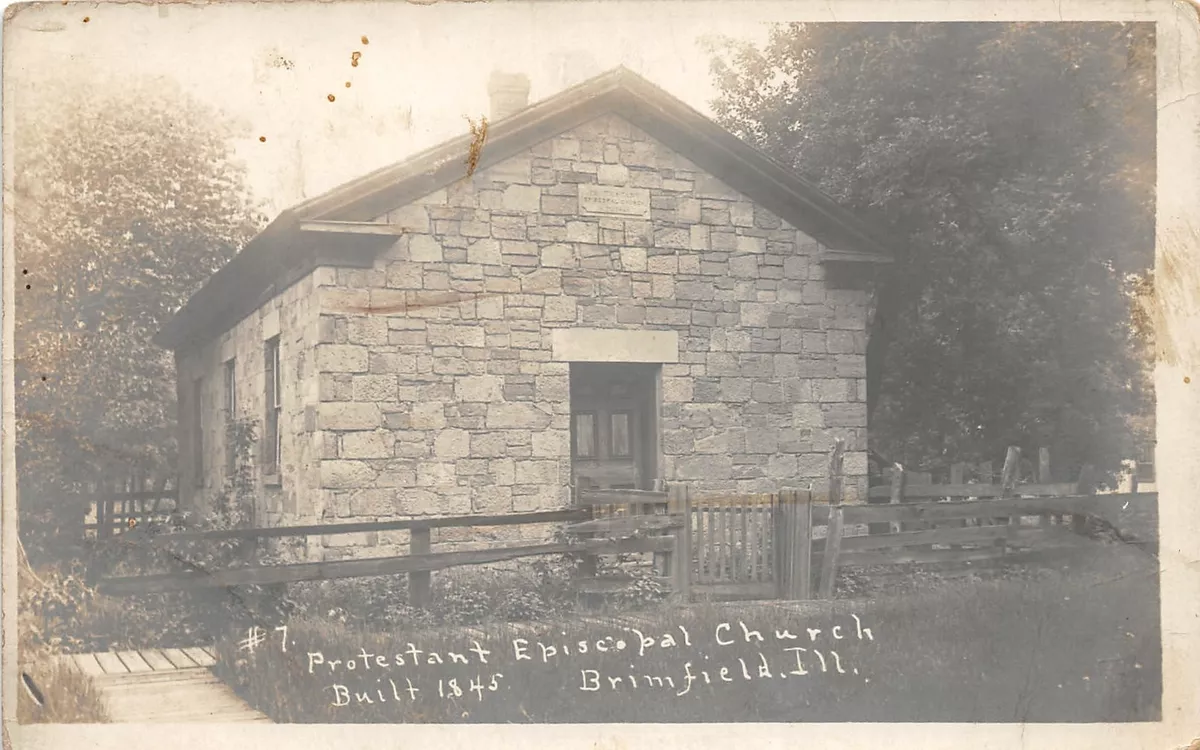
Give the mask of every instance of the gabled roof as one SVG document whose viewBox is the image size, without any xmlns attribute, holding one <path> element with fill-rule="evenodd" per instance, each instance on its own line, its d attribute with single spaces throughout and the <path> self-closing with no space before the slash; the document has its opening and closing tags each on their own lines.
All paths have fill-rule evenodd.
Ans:
<svg viewBox="0 0 1200 750">
<path fill-rule="evenodd" d="M 605 114 L 617 114 L 745 196 L 813 237 L 828 249 L 830 262 L 889 262 L 891 254 L 874 232 L 813 185 L 673 96 L 622 66 L 488 125 L 487 136 L 476 167 L 481 170 Z M 206 341 L 224 332 L 316 265 L 369 265 L 375 254 L 395 242 L 395 236 L 353 232 L 350 228 L 454 183 L 466 176 L 465 164 L 474 136 L 467 134 L 347 183 L 284 211 L 190 299 L 154 339 L 157 344 L 174 350 Z M 346 223 L 347 232 L 338 234 L 337 248 L 330 248 L 326 232 L 313 231 L 312 222 Z"/>
</svg>

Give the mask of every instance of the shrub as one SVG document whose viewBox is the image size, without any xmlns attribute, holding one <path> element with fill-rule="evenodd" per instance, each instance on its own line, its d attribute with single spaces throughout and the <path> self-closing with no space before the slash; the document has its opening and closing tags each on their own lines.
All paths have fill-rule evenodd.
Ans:
<svg viewBox="0 0 1200 750">
<path fill-rule="evenodd" d="M 18 581 L 18 666 L 19 670 L 18 719 L 19 723 L 38 723 L 102 722 L 108 719 L 102 701 L 88 679 L 73 668 L 56 660 L 56 656 L 84 645 L 85 641 L 70 633 L 70 624 L 86 617 L 96 595 L 75 571 L 65 572 L 54 568 L 34 573 L 20 546 Z"/>
</svg>

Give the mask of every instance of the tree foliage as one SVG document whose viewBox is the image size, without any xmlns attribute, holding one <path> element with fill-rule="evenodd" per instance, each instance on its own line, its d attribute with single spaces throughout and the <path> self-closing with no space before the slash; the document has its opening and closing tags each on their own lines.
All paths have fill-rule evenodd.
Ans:
<svg viewBox="0 0 1200 750">
<path fill-rule="evenodd" d="M 721 123 L 813 182 L 891 236 L 897 263 L 882 280 L 868 354 L 871 446 L 890 460 L 937 470 L 954 461 L 997 460 L 1007 445 L 1050 448 L 1057 473 L 1067 477 L 1086 462 L 1111 471 L 1132 454 L 1130 418 L 1150 409 L 1144 352 L 1131 325 L 1132 290 L 1153 263 L 1155 124 L 1153 29 L 1149 24 L 937 24 L 797 24 L 776 26 L 763 49 L 728 40 L 712 40 L 713 70 L 719 93 L 715 111 Z"/>
<path fill-rule="evenodd" d="M 220 115 L 162 80 L 61 83 L 43 82 L 17 90 L 15 231 L 18 280 L 15 323 L 17 450 L 23 517 L 53 510 L 63 489 L 78 483 L 140 471 L 174 473 L 176 399 L 172 356 L 151 343 L 153 335 L 196 289 L 247 241 L 260 223 L 228 143 L 229 128 Z"/>
</svg>

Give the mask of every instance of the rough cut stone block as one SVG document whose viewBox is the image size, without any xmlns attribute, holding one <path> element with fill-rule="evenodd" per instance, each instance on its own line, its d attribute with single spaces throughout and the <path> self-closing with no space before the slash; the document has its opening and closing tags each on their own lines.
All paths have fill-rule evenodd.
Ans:
<svg viewBox="0 0 1200 750">
<path fill-rule="evenodd" d="M 491 375 L 467 375 L 455 380 L 455 398 L 461 402 L 497 402 L 502 400 L 501 390 L 503 383 L 503 377 Z"/>
<path fill-rule="evenodd" d="M 557 461 L 549 460 L 516 460 L 515 465 L 515 480 L 517 484 L 548 485 L 557 485 L 559 481 L 559 465 Z"/>
<path fill-rule="evenodd" d="M 822 379 L 816 381 L 815 395 L 818 401 L 827 403 L 830 402 L 846 402 L 849 398 L 849 382 L 844 379 Z"/>
<path fill-rule="evenodd" d="M 515 461 L 511 458 L 499 458 L 489 461 L 489 474 L 495 484 L 501 486 L 510 487 L 515 484 Z"/>
<path fill-rule="evenodd" d="M 617 164 L 605 164 L 598 167 L 597 176 L 599 183 L 605 185 L 625 185 L 629 180 L 629 171 L 627 167 Z"/>
<path fill-rule="evenodd" d="M 482 487 L 472 495 L 471 502 L 472 512 L 483 515 L 499 515 L 513 512 L 513 498 L 510 488 L 496 486 Z"/>
<path fill-rule="evenodd" d="M 352 387 L 353 399 L 359 402 L 393 402 L 397 400 L 397 379 L 395 375 L 384 374 L 354 375 Z"/>
<path fill-rule="evenodd" d="M 564 244 L 553 244 L 542 248 L 540 252 L 542 266 L 561 268 L 570 268 L 575 266 L 575 252 L 572 246 Z"/>
<path fill-rule="evenodd" d="M 580 142 L 572 138 L 564 138 L 560 137 L 553 140 L 552 155 L 554 159 L 560 159 L 575 160 L 579 159 L 580 153 Z"/>
<path fill-rule="evenodd" d="M 689 249 L 691 238 L 690 231 L 686 229 L 668 227 L 654 231 L 654 246 L 660 248 L 683 249 Z"/>
<path fill-rule="evenodd" d="M 342 458 L 351 459 L 362 459 L 391 458 L 393 454 L 393 437 L 390 431 L 378 430 L 374 431 L 348 432 L 341 437 L 341 447 L 340 454 Z"/>
<path fill-rule="evenodd" d="M 835 403 L 827 407 L 823 414 L 826 424 L 832 427 L 867 427 L 867 416 L 865 403 Z"/>
<path fill-rule="evenodd" d="M 598 242 L 598 224 L 592 222 L 572 221 L 568 221 L 566 226 L 567 230 L 567 241 L 572 242 L 589 243 L 594 244 Z"/>
<path fill-rule="evenodd" d="M 499 241 L 491 238 L 485 238 L 471 242 L 467 249 L 467 259 L 469 264 L 496 265 L 501 265 L 503 262 L 501 254 L 501 245 Z"/>
<path fill-rule="evenodd" d="M 750 227 L 754 225 L 754 207 L 752 203 L 738 201 L 729 205 L 729 210 L 731 223 L 736 226 L 746 227 Z"/>
<path fill-rule="evenodd" d="M 742 278 L 757 278 L 759 271 L 759 257 L 755 255 L 743 255 L 731 257 L 728 262 L 730 274 L 735 277 Z"/>
<path fill-rule="evenodd" d="M 410 411 L 410 424 L 413 429 L 441 429 L 446 426 L 445 405 L 439 402 L 414 403 Z"/>
<path fill-rule="evenodd" d="M 470 455 L 470 436 L 467 431 L 456 429 L 449 429 L 439 432 L 434 439 L 433 450 L 433 455 L 440 459 L 464 458 Z"/>
<path fill-rule="evenodd" d="M 425 234 L 420 234 L 409 237 L 409 258 L 415 262 L 441 262 L 443 258 L 443 249 L 441 244 L 432 236 Z"/>
<path fill-rule="evenodd" d="M 647 254 L 645 248 L 635 247 L 622 247 L 619 252 L 622 270 L 629 272 L 643 272 L 647 270 Z"/>
<path fill-rule="evenodd" d="M 363 489 L 352 493 L 349 498 L 350 512 L 351 516 L 390 516 L 396 512 L 396 506 L 397 494 L 393 491 L 385 489 Z"/>
<path fill-rule="evenodd" d="M 370 292 L 366 289 L 330 288 L 324 288 L 319 291 L 320 307 L 322 313 L 336 313 L 357 312 L 365 309 L 370 306 Z"/>
<path fill-rule="evenodd" d="M 383 421 L 379 406 L 373 403 L 345 402 L 322 402 L 318 408 L 318 427 L 323 430 L 370 430 L 379 427 Z"/>
<path fill-rule="evenodd" d="M 572 322 L 576 320 L 577 314 L 575 297 L 550 297 L 546 299 L 541 319 L 548 322 Z"/>
<path fill-rule="evenodd" d="M 366 372 L 368 368 L 368 350 L 365 346 L 349 345 L 323 344 L 318 347 L 317 358 L 319 372 Z"/>
<path fill-rule="evenodd" d="M 755 253 L 757 254 L 766 252 L 766 243 L 761 237 L 737 236 L 736 243 L 736 248 L 739 253 Z"/>
<path fill-rule="evenodd" d="M 532 494 L 514 494 L 513 501 L 513 508 L 515 512 L 532 512 L 546 510 L 554 510 L 564 507 L 569 500 L 565 495 L 570 488 L 554 486 L 552 487 L 544 487 L 537 489 Z"/>
<path fill-rule="evenodd" d="M 732 459 L 727 455 L 691 455 L 678 457 L 675 462 L 675 477 L 679 480 L 721 480 L 730 478 L 733 471 Z"/>
<path fill-rule="evenodd" d="M 456 474 L 454 464 L 447 462 L 425 461 L 418 464 L 416 481 L 418 487 L 451 487 L 456 486 Z"/>
<path fill-rule="evenodd" d="M 386 317 L 369 315 L 350 319 L 348 323 L 348 341 L 352 344 L 359 344 L 371 346 L 386 345 L 388 341 L 388 323 Z"/>
<path fill-rule="evenodd" d="M 538 186 L 510 185 L 503 192 L 502 204 L 505 210 L 533 213 L 538 212 L 541 206 L 541 190 Z"/>
<path fill-rule="evenodd" d="M 368 464 L 362 461 L 340 460 L 322 460 L 320 465 L 321 487 L 329 489 L 349 489 L 369 487 L 375 479 L 375 473 Z"/>
<path fill-rule="evenodd" d="M 537 432 L 532 435 L 532 453 L 533 457 L 556 458 L 570 458 L 570 430 L 560 430 L 547 430 L 543 432 Z"/>
<path fill-rule="evenodd" d="M 488 405 L 486 420 L 486 426 L 490 429 L 522 429 L 543 430 L 549 426 L 551 419 L 551 414 L 533 404 L 527 403 L 493 403 Z"/>
<path fill-rule="evenodd" d="M 768 323 L 768 318 L 774 307 L 773 305 L 758 303 L 745 302 L 741 304 L 740 309 L 742 325 L 750 327 L 767 327 Z"/>
</svg>

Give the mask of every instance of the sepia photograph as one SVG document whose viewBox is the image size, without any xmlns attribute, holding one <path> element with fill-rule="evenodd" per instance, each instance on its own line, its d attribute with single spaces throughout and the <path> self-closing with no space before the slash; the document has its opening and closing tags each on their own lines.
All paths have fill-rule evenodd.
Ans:
<svg viewBox="0 0 1200 750">
<path fill-rule="evenodd" d="M 1195 455 L 1195 442 L 1163 444 L 1163 429 L 1197 416 L 1161 400 L 1162 362 L 1189 364 L 1164 296 L 1190 287 L 1182 254 L 1163 266 L 1161 184 L 1174 154 L 1194 168 L 1200 132 L 1190 120 L 1190 146 L 1161 155 L 1163 40 L 1180 56 L 1179 30 L 1149 15 L 1118 20 L 847 20 L 747 13 L 750 3 L 410 4 L 403 3 L 21 4 L 5 10 L 6 405 L 6 620 L 8 737 L 42 724 L 432 725 L 1139 724 L 1165 721 L 1165 612 L 1159 490 L 1172 455 Z"/>
</svg>

